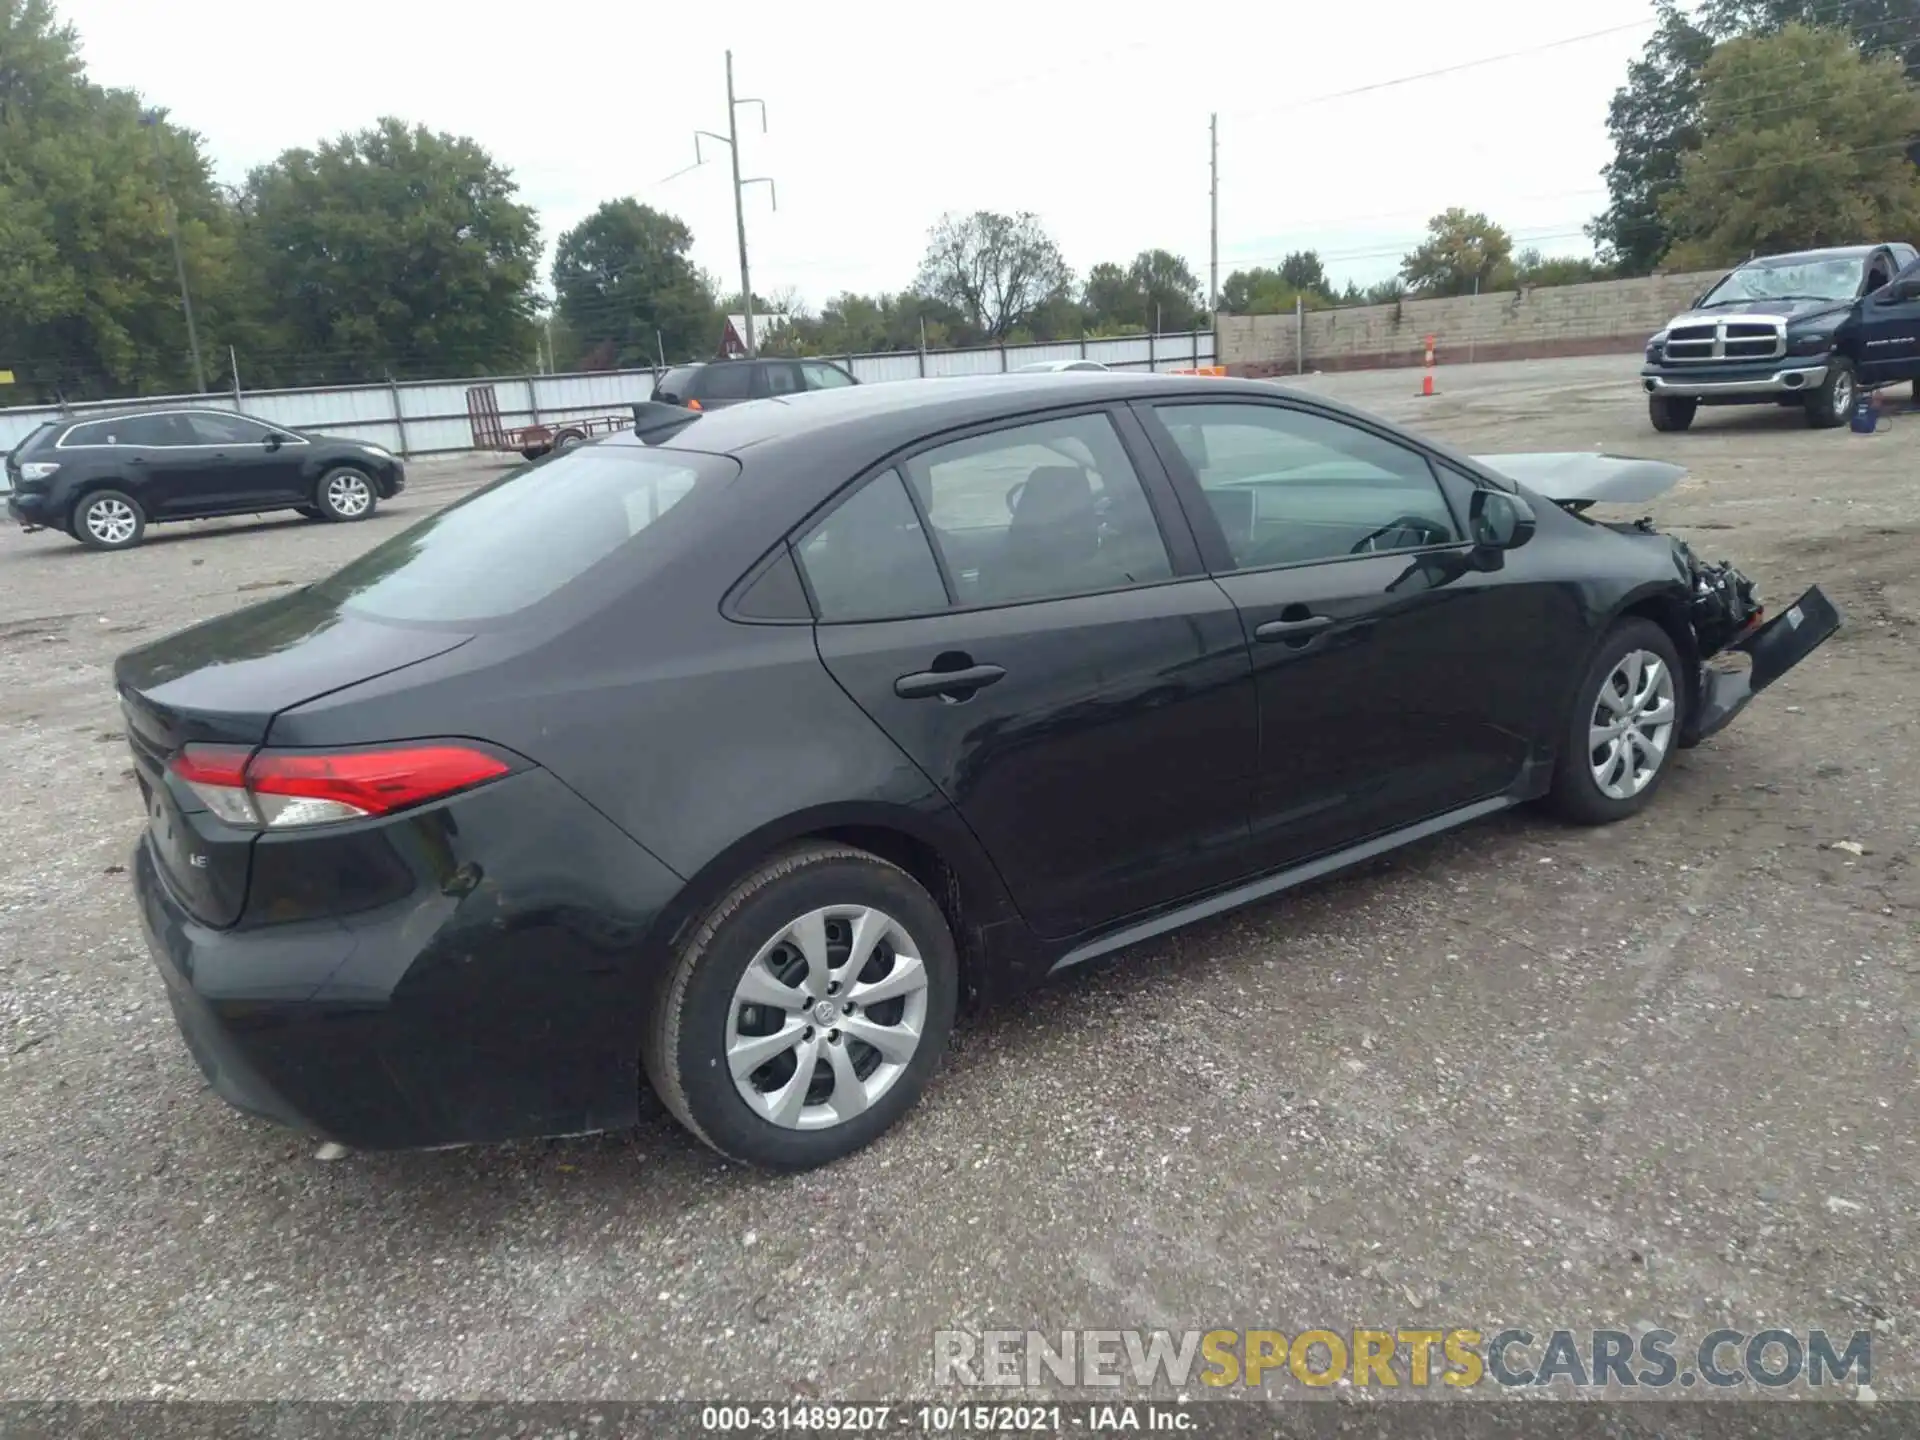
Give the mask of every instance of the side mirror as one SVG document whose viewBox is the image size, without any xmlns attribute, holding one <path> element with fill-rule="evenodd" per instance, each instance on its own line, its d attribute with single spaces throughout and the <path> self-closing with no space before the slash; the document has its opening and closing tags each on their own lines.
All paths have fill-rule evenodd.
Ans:
<svg viewBox="0 0 1920 1440">
<path fill-rule="evenodd" d="M 265 441 L 265 447 L 269 452 L 276 451 L 282 447 L 283 441 L 279 433 L 270 431 Z"/>
<path fill-rule="evenodd" d="M 1484 549 L 1505 550 L 1517 548 L 1527 543 L 1535 534 L 1536 520 L 1532 508 L 1518 496 L 1494 489 L 1479 489 L 1474 492 L 1470 504 L 1470 527 L 1473 544 Z"/>
<path fill-rule="evenodd" d="M 1878 292 L 1878 301 L 1882 304 L 1894 304 L 1907 303 L 1920 298 L 1920 277 L 1913 277 L 1896 281 Z"/>
</svg>

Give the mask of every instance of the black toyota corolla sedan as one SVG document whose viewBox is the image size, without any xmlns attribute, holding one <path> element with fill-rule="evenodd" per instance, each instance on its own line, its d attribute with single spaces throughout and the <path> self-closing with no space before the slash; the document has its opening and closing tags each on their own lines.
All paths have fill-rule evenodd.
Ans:
<svg viewBox="0 0 1920 1440">
<path fill-rule="evenodd" d="M 1674 484 L 1673 467 L 1587 455 L 1471 458 L 1322 399 L 1255 382 L 1096 373 L 892 383 L 794 395 L 703 414 L 642 404 L 635 430 L 514 472 L 308 587 L 126 654 L 115 670 L 150 818 L 132 872 L 153 948 L 189 1047 L 232 1103 L 353 1148 L 428 1146 L 621 1127 L 648 1084 L 692 1132 L 726 1155 L 778 1169 L 814 1166 L 874 1140 L 912 1106 L 940 1061 L 960 1001 L 991 1001 L 1112 950 L 1522 802 L 1544 799 L 1577 822 L 1610 822 L 1645 806 L 1671 762 L 1834 632 L 1840 617 L 1817 588 L 1765 623 L 1750 581 L 1646 526 L 1596 523 L 1590 501 L 1643 499 Z"/>
<path fill-rule="evenodd" d="M 50 422 L 34 431 L 6 457 L 9 516 L 25 530 L 58 529 L 93 549 L 120 550 L 138 546 L 151 523 L 292 510 L 313 519 L 347 522 L 367 519 L 379 503 L 405 489 L 403 463 L 380 445 L 277 426 L 220 408 L 163 408 Z"/>
</svg>

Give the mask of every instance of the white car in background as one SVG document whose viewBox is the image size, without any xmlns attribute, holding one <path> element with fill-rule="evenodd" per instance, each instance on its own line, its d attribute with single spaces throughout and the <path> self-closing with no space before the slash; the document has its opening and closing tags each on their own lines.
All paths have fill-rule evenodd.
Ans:
<svg viewBox="0 0 1920 1440">
<path fill-rule="evenodd" d="M 1084 359 L 1038 361 L 1015 367 L 1011 373 L 1029 373 L 1079 371 L 1107 371 L 1109 367 L 1100 362 Z"/>
</svg>

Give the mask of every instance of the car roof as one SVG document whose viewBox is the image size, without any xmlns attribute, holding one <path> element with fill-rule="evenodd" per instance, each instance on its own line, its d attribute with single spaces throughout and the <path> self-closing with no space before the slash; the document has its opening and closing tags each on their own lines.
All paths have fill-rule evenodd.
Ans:
<svg viewBox="0 0 1920 1440">
<path fill-rule="evenodd" d="M 1045 373 L 910 379 L 769 397 L 697 414 L 688 422 L 650 440 L 626 430 L 606 443 L 649 444 L 730 455 L 771 442 L 807 437 L 824 438 L 835 431 L 857 432 L 863 448 L 870 439 L 886 448 L 943 430 L 1070 405 L 1147 399 L 1156 397 L 1237 394 L 1273 395 L 1282 388 L 1267 382 L 1211 377 L 1188 377 L 1106 371 L 1061 371 Z M 1318 406 L 1334 409 L 1321 396 L 1297 396 Z"/>
</svg>

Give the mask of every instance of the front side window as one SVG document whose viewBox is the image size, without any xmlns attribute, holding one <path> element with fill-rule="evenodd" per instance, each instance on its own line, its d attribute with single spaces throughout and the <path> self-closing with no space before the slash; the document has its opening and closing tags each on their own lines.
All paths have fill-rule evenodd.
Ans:
<svg viewBox="0 0 1920 1440">
<path fill-rule="evenodd" d="M 1343 421 L 1277 406 L 1225 403 L 1157 406 L 1156 412 L 1201 488 L 1223 532 L 1235 569 L 1250 569 L 1454 543 L 1461 536 L 1430 467 L 1422 455 Z"/>
<path fill-rule="evenodd" d="M 186 417 L 200 443 L 208 445 L 265 445 L 270 432 L 267 426 L 240 416 L 221 412 L 195 412 Z"/>
<path fill-rule="evenodd" d="M 1172 564 L 1142 486 L 1109 419 L 1102 413 L 1022 425 L 970 437 L 914 455 L 903 467 L 931 525 L 960 605 L 989 605 L 1096 592 L 1169 579 Z"/>
<path fill-rule="evenodd" d="M 802 388 L 797 367 L 786 363 L 771 363 L 766 366 L 767 382 L 767 394 L 772 395 L 781 395 L 799 392 Z"/>
<path fill-rule="evenodd" d="M 933 612 L 947 608 L 948 596 L 926 536 L 898 473 L 890 470 L 867 482 L 801 538 L 795 547 L 822 622 L 878 620 Z"/>
<path fill-rule="evenodd" d="M 855 383 L 852 377 L 835 365 L 816 361 L 803 363 L 801 367 L 805 377 L 807 388 L 816 390 L 845 387 Z"/>
<path fill-rule="evenodd" d="M 94 446 L 106 446 L 122 443 L 119 438 L 131 417 L 118 417 L 114 419 L 98 421 L 77 425 L 68 430 L 58 443 L 63 447 Z"/>
</svg>

